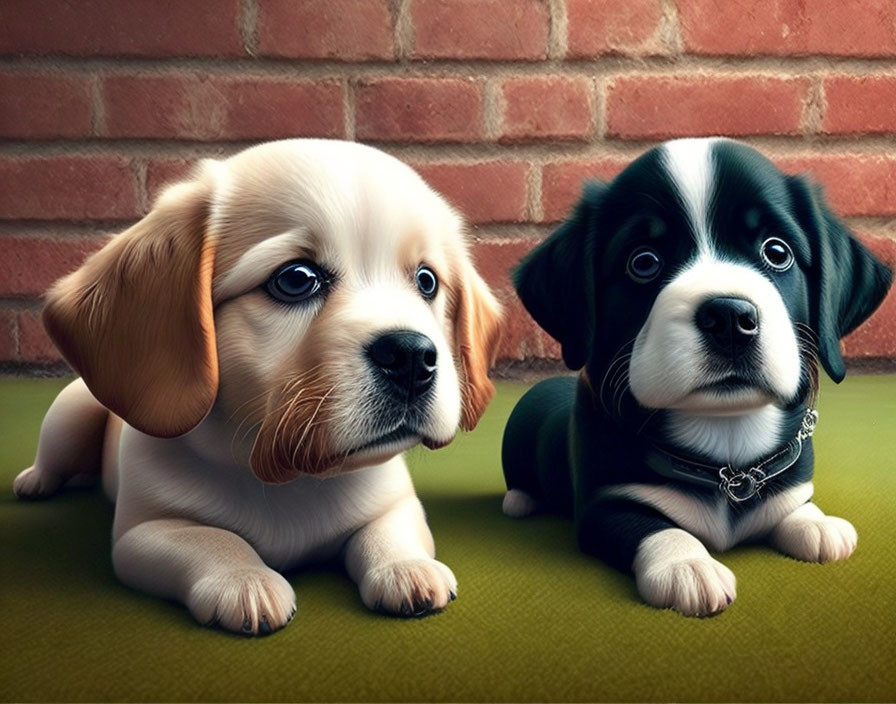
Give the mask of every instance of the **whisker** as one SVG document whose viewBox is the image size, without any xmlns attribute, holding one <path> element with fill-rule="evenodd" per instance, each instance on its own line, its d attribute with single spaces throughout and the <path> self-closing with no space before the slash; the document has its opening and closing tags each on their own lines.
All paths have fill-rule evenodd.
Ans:
<svg viewBox="0 0 896 704">
<path fill-rule="evenodd" d="M 598 395 L 604 411 L 612 417 L 613 413 L 608 407 L 606 403 L 605 392 L 609 386 L 612 392 L 611 397 L 611 402 L 615 404 L 615 397 L 619 388 L 618 379 L 626 379 L 628 372 L 628 363 L 634 352 L 626 352 L 627 348 L 635 343 L 637 336 L 621 346 L 611 360 L 598 388 Z"/>
</svg>

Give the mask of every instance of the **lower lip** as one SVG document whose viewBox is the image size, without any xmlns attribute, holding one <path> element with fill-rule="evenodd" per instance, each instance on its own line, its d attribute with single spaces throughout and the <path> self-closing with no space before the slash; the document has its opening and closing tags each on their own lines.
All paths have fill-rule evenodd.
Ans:
<svg viewBox="0 0 896 704">
<path fill-rule="evenodd" d="M 393 431 L 380 438 L 375 439 L 353 451 L 349 454 L 355 454 L 367 452 L 375 452 L 387 446 L 397 444 L 402 444 L 412 439 L 416 441 L 419 436 L 409 430 L 401 430 L 401 432 L 397 431 Z"/>
<path fill-rule="evenodd" d="M 422 442 L 427 448 L 431 450 L 435 450 L 440 449 L 451 443 L 451 439 L 443 441 L 436 440 L 431 438 L 423 438 Z"/>
<path fill-rule="evenodd" d="M 759 389 L 754 385 L 742 380 L 735 380 L 725 380 L 704 386 L 700 387 L 697 391 L 713 391 L 725 393 L 730 393 L 746 391 L 758 391 Z"/>
</svg>

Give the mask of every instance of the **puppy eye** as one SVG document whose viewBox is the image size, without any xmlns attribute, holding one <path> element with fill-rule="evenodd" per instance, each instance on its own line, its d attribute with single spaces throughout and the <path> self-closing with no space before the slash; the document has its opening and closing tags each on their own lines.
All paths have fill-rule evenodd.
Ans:
<svg viewBox="0 0 896 704">
<path fill-rule="evenodd" d="M 417 287 L 423 297 L 427 299 L 433 299 L 438 291 L 438 279 L 433 270 L 426 266 L 422 265 L 417 269 L 415 277 Z"/>
<path fill-rule="evenodd" d="M 657 253 L 653 250 L 645 246 L 634 251 L 629 258 L 627 266 L 627 274 L 635 281 L 639 283 L 647 283 L 656 277 L 662 268 L 662 261 Z"/>
<path fill-rule="evenodd" d="M 764 263 L 772 269 L 778 272 L 782 272 L 788 270 L 792 265 L 794 261 L 794 256 L 791 249 L 787 243 L 780 239 L 775 237 L 770 237 L 763 242 L 760 248 L 760 255 Z"/>
<path fill-rule="evenodd" d="M 277 269 L 266 282 L 266 289 L 271 296 L 278 300 L 288 303 L 296 303 L 308 300 L 319 293 L 328 280 L 324 272 L 313 263 L 308 261 L 294 261 L 286 264 Z"/>
</svg>

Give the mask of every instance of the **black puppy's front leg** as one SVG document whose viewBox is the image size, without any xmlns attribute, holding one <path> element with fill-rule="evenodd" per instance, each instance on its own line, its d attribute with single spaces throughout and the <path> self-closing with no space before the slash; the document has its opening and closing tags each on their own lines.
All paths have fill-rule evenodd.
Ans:
<svg viewBox="0 0 896 704">
<path fill-rule="evenodd" d="M 695 537 L 677 526 L 658 511 L 635 501 L 619 498 L 598 498 L 579 511 L 576 517 L 577 539 L 582 550 L 599 558 L 620 570 L 634 573 L 639 594 L 648 604 L 660 608 L 671 608 L 687 616 L 708 616 L 720 612 L 733 602 L 736 595 L 736 578 L 726 566 L 712 558 L 702 543 Z"/>
</svg>

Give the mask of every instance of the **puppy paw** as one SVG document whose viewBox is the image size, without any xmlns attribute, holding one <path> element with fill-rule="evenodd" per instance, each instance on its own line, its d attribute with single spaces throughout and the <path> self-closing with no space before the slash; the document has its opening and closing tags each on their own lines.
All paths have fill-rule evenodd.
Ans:
<svg viewBox="0 0 896 704">
<path fill-rule="evenodd" d="M 822 563 L 847 559 L 853 552 L 857 544 L 857 533 L 852 524 L 842 518 L 822 515 L 802 516 L 792 515 L 786 519 L 773 531 L 772 542 L 777 549 L 784 554 L 802 561 Z"/>
<path fill-rule="evenodd" d="M 504 514 L 510 517 L 517 518 L 524 518 L 534 513 L 537 507 L 537 503 L 533 497 L 524 491 L 517 489 L 509 489 L 505 495 L 502 504 L 502 509 Z"/>
<path fill-rule="evenodd" d="M 282 575 L 268 568 L 249 567 L 203 577 L 192 586 L 187 601 L 187 606 L 195 618 L 204 625 L 216 625 L 226 630 L 246 635 L 266 635 L 283 627 L 291 620 L 296 611 L 294 590 Z"/>
<path fill-rule="evenodd" d="M 56 493 L 61 485 L 61 481 L 48 476 L 46 472 L 41 472 L 32 466 L 22 471 L 15 479 L 13 483 L 13 491 L 18 498 L 28 500 L 36 500 L 46 498 Z"/>
<path fill-rule="evenodd" d="M 736 598 L 736 577 L 727 567 L 710 556 L 703 545 L 694 537 L 680 529 L 669 529 L 650 536 L 641 543 L 633 565 L 638 591 L 645 602 L 658 608 L 670 608 L 684 615 L 701 617 L 714 615 L 726 609 Z"/>
<path fill-rule="evenodd" d="M 361 583 L 360 590 L 362 601 L 369 609 L 406 617 L 422 616 L 442 609 L 457 596 L 457 582 L 452 572 L 446 565 L 433 559 L 412 559 L 396 562 L 368 570 Z"/>
</svg>

